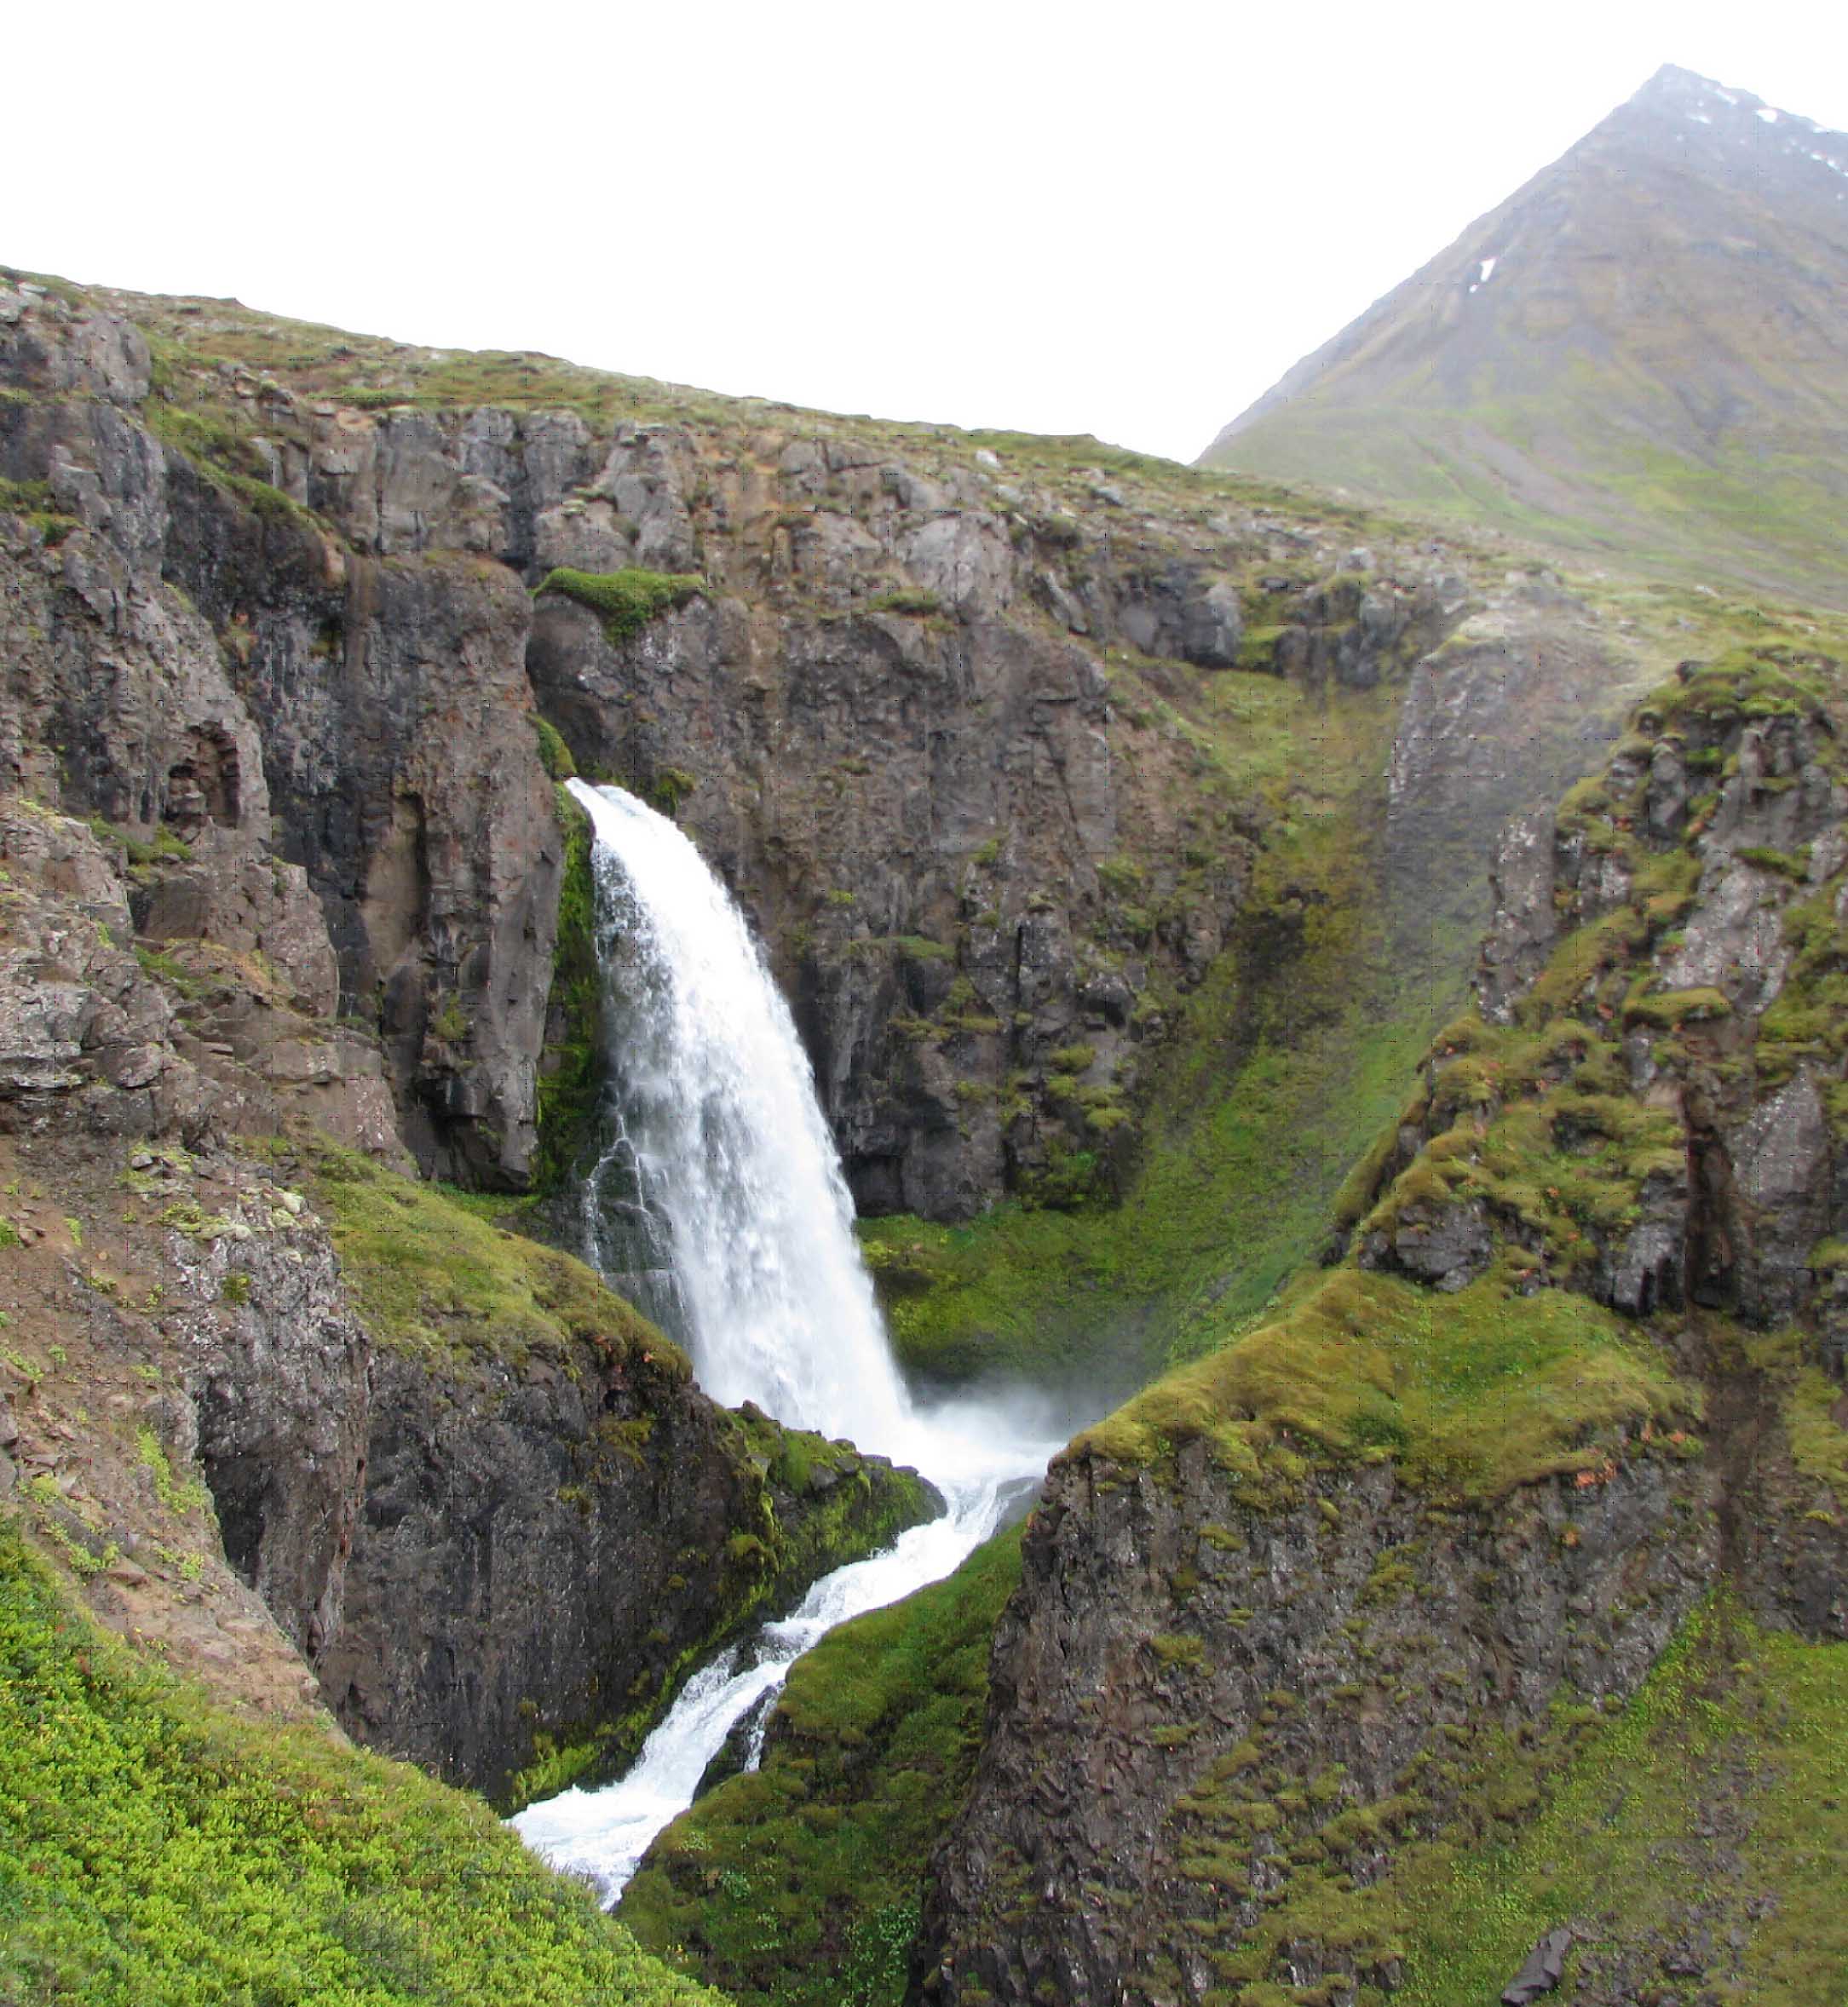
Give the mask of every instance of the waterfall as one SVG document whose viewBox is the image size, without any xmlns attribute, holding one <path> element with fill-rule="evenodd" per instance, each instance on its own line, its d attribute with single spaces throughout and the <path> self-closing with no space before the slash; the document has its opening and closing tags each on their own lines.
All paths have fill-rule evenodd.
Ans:
<svg viewBox="0 0 1848 2007">
<path fill-rule="evenodd" d="M 649 1291 L 694 1354 L 705 1390 L 727 1406 L 751 1400 L 783 1421 L 888 1453 L 900 1447 L 912 1417 L 852 1234 L 852 1207 L 792 1016 L 743 917 L 685 835 L 670 820 L 626 792 L 571 783 L 594 823 L 599 945 L 606 965 L 618 964 L 622 997 L 614 1039 L 615 1136 L 586 1185 L 586 1224 L 596 1266 L 611 1276 L 634 1272 L 633 1240 L 658 1250 L 642 1273 L 671 1268 L 672 1297 Z M 612 1210 L 606 1199 L 613 1178 L 632 1194 Z M 630 1248 L 612 1249 L 612 1228 L 633 1236 Z"/>
<path fill-rule="evenodd" d="M 626 792 L 569 784 L 594 823 L 599 953 L 619 1003 L 611 1044 L 609 1140 L 582 1193 L 585 1245 L 597 1268 L 686 1343 L 702 1386 L 722 1403 L 754 1401 L 778 1419 L 914 1464 L 941 1489 L 949 1510 L 931 1525 L 909 1530 L 885 1553 L 838 1570 L 814 1584 L 798 1610 L 696 1672 L 624 1779 L 599 1791 L 568 1790 L 523 1812 L 513 1822 L 525 1840 L 556 1866 L 588 1874 L 613 1902 L 656 1832 L 686 1806 L 733 1724 L 779 1688 L 791 1663 L 836 1625 L 948 1574 L 999 1522 L 1009 1500 L 1034 1483 L 1059 1441 L 1042 1417 L 970 1401 L 918 1412 L 899 1377 L 852 1230 L 852 1207 L 793 1021 L 744 918 L 683 833 Z"/>
</svg>

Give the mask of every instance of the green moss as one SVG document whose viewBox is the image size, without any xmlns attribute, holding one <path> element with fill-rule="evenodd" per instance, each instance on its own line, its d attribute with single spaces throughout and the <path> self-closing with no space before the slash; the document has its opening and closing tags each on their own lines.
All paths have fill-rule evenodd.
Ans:
<svg viewBox="0 0 1848 2007">
<path fill-rule="evenodd" d="M 1273 624 L 1246 628 L 1241 636 L 1236 659 L 1237 666 L 1242 670 L 1267 672 L 1275 672 L 1277 649 L 1282 637 L 1290 630 L 1283 624 Z"/>
<path fill-rule="evenodd" d="M 1724 1019 L 1731 1015 L 1731 1005 L 1723 992 L 1711 986 L 1633 996 L 1625 1003 L 1623 1015 L 1626 1028 L 1641 1027 L 1673 1031 L 1687 1022 Z"/>
<path fill-rule="evenodd" d="M 352 408 L 362 411 L 379 411 L 406 404 L 410 401 L 405 393 L 398 390 L 371 387 L 362 384 L 344 386 L 338 394 L 342 401 Z"/>
<path fill-rule="evenodd" d="M 296 1145 L 314 1204 L 325 1218 L 361 1316 L 377 1341 L 401 1352 L 458 1363 L 484 1358 L 564 1357 L 577 1344 L 587 1343 L 670 1382 L 687 1382 L 691 1370 L 679 1349 L 575 1258 L 495 1225 L 436 1187 L 385 1170 L 370 1159 L 320 1141 Z"/>
<path fill-rule="evenodd" d="M 1556 950 L 1540 976 L 1523 998 L 1517 1012 L 1521 1023 L 1530 1027 L 1545 1024 L 1573 1009 L 1589 985 L 1606 971 L 1627 963 L 1647 937 L 1646 923 L 1627 906 L 1575 930 Z"/>
<path fill-rule="evenodd" d="M 941 609 L 941 597 L 934 591 L 920 589 L 901 589 L 880 594 L 869 601 L 869 611 L 914 617 L 927 617 L 937 614 Z"/>
<path fill-rule="evenodd" d="M 670 818 L 676 817 L 681 802 L 697 787 L 697 777 L 685 769 L 672 766 L 659 766 L 656 770 L 651 792 L 654 806 Z"/>
<path fill-rule="evenodd" d="M 1646 1970 L 1656 1965 L 1648 1931 L 1680 1932 L 1689 1890 L 1699 1889 L 1702 1924 L 1722 1951 L 1715 1970 L 1729 1972 L 1726 1996 L 1763 2007 L 1810 2007 L 1835 1997 L 1848 1962 L 1848 1925 L 1834 1866 L 1848 1851 L 1848 1646 L 1807 1644 L 1788 1635 L 1761 1632 L 1723 1603 L 1695 1616 L 1621 1714 L 1581 1735 L 1569 1768 L 1517 1838 L 1491 1832 L 1473 1842 L 1446 1838 L 1417 1854 L 1385 1892 L 1406 1929 L 1405 2007 L 1469 2007 L 1494 1998 L 1546 1930 L 1569 1921 L 1604 1918 L 1600 1936 L 1632 1944 Z"/>
<path fill-rule="evenodd" d="M 604 1081 L 603 1016 L 604 988 L 596 938 L 596 891 L 592 861 L 593 831 L 587 814 L 561 783 L 556 789 L 557 817 L 564 846 L 556 934 L 547 1004 L 547 1036 L 537 1080 L 538 1143 L 533 1159 L 533 1188 L 541 1195 L 557 1192 L 580 1167 L 594 1136 Z"/>
<path fill-rule="evenodd" d="M 214 1708 L 193 1690 L 148 1669 L 60 1602 L 46 1574 L 0 1521 L 0 1998 L 30 2004 L 80 1999 L 95 2007 L 207 2007 L 208 2003 L 285 2001 L 304 2007 L 385 2007 L 439 1998 L 458 2007 L 538 2007 L 558 2000 L 665 2004 L 711 1998 L 647 1955 L 576 1885 L 544 1870 L 477 1802 L 310 1728 L 251 1725 Z"/>
<path fill-rule="evenodd" d="M 191 844 L 164 825 L 157 825 L 152 836 L 144 839 L 128 828 L 109 823 L 98 815 L 88 818 L 88 825 L 101 840 L 119 847 L 132 876 L 144 881 L 147 874 L 163 865 L 190 861 L 193 854 Z"/>
<path fill-rule="evenodd" d="M 1486 1498 L 1552 1474 L 1600 1469 L 1632 1430 L 1678 1428 L 1700 1414 L 1700 1395 L 1615 1316 L 1580 1297 L 1547 1290 L 1524 1296 L 1498 1271 L 1454 1295 L 1438 1295 L 1396 1279 L 1344 1268 L 1328 1275 L 1281 1317 L 1160 1380 L 1074 1442 L 1073 1452 L 1131 1464 L 1160 1461 L 1187 1441 L 1204 1439 L 1223 1466 L 1259 1494 L 1294 1486 L 1294 1475 L 1271 1452 L 1293 1441 L 1328 1462 L 1371 1461 L 1390 1452 L 1408 1480 L 1447 1499 Z"/>
<path fill-rule="evenodd" d="M 561 783 L 573 778 L 578 771 L 574 757 L 561 734 L 544 718 L 535 714 L 533 721 L 541 762 L 548 778 L 556 783 Z"/>
<path fill-rule="evenodd" d="M 918 1918 L 925 1863 L 965 1797 L 980 1738 L 991 1630 L 1019 1573 L 1018 1532 L 999 1535 L 947 1580 L 835 1630 L 793 1668 L 757 1772 L 720 1785 L 668 1828 L 625 1894 L 619 1915 L 642 1941 L 752 2007 L 900 2007 L 907 1954 Z"/>
<path fill-rule="evenodd" d="M 706 592 L 704 581 L 696 575 L 660 573 L 638 568 L 627 568 L 611 573 L 589 573 L 564 567 L 554 568 L 535 589 L 536 595 L 556 592 L 588 607 L 601 617 L 606 636 L 613 647 L 623 645 L 663 612 L 680 608 Z"/>
<path fill-rule="evenodd" d="M 1834 1417 L 1842 1398 L 1841 1389 L 1814 1364 L 1800 1366 L 1790 1381 L 1782 1404 L 1793 1461 L 1799 1474 L 1822 1487 L 1828 1494 L 1836 1515 L 1848 1514 L 1848 1431 Z"/>
<path fill-rule="evenodd" d="M 53 502 L 50 486 L 48 481 L 24 481 L 0 479 L 0 511 L 14 514 L 30 515 L 49 511 Z"/>
</svg>

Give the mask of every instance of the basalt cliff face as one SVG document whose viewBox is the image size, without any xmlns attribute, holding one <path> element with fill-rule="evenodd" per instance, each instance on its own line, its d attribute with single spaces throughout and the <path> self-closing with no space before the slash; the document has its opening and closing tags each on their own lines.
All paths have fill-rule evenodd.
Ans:
<svg viewBox="0 0 1848 2007">
<path fill-rule="evenodd" d="M 1061 1458 L 1027 1532 L 1022 1580 L 995 1634 L 984 1745 L 968 1805 L 937 1857 L 915 1980 L 928 1999 L 1375 2000 L 1433 1967 L 1429 1915 L 1468 1896 L 1454 1866 L 1471 1847 L 1513 1845 L 1591 1723 L 1636 1693 L 1697 1604 L 1718 1593 L 1771 1630 L 1815 1641 L 1848 1640 L 1839 1258 L 1843 1228 L 1840 984 L 1847 836 L 1839 664 L 1787 646 L 1688 665 L 1643 705 L 1604 771 L 1505 836 L 1475 1010 L 1440 1035 L 1414 1096 L 1343 1195 L 1346 1262 L 1303 1285 L 1279 1320 L 1148 1391 Z M 1776 1894 L 1736 1840 L 1742 1792 L 1707 1783 L 1711 1803 L 1653 1814 L 1704 1883 L 1667 1908 L 1554 1910 L 1592 1950 L 1576 1969 L 1584 2001 L 1648 1999 L 1649 1972 L 1750 1993 L 1781 1970 L 1760 1927 Z"/>
<path fill-rule="evenodd" d="M 1389 688 L 1419 812 L 1477 829 L 1554 788 L 1621 645 L 1563 596 L 1542 616 L 1467 550 L 1431 541 L 1356 550 L 1354 528 L 1227 493 L 1201 501 L 1163 487 L 1159 464 L 1087 465 L 1082 450 L 1002 457 L 947 434 L 814 421 L 748 405 L 637 423 L 634 387 L 561 375 L 554 409 L 516 369 L 499 377 L 520 403 L 443 405 L 446 358 L 298 331 L 219 306 L 8 290 L 0 461 L 50 534 L 21 526 L 13 560 L 13 784 L 150 841 L 162 829 L 194 846 L 192 873 L 161 867 L 139 919 L 143 933 L 258 947 L 300 985 L 308 1014 L 374 1034 L 376 1051 L 330 1032 L 312 1050 L 329 1129 L 377 1147 L 385 1084 L 402 1140 L 425 1171 L 519 1190 L 531 1178 L 546 1049 L 588 1035 L 544 1009 L 566 844 L 533 724 L 558 728 L 582 767 L 670 802 L 758 922 L 797 1015 L 861 1210 L 964 1217 L 1006 1193 L 1108 1191 L 1131 1141 L 1090 1117 L 1137 1096 L 1146 1045 L 1229 941 L 1257 853 L 1282 822 L 1276 789 L 1216 787 L 1185 716 L 1211 679 L 1268 676 L 1336 694 Z M 1500 772 L 1444 774 L 1442 737 L 1465 664 L 1431 653 L 1465 621 L 1489 653 L 1539 653 L 1557 672 L 1524 678 L 1520 731 L 1465 729 L 1469 760 Z M 643 620 L 613 612 L 594 583 L 637 573 L 699 582 Z M 1076 1078 L 1048 1062 L 1079 1044 L 1094 1056 Z"/>
</svg>

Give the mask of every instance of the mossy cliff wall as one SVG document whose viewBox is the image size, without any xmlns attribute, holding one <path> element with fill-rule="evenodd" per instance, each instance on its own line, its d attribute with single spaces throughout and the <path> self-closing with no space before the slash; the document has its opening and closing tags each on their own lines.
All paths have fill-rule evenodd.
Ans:
<svg viewBox="0 0 1848 2007">
<path fill-rule="evenodd" d="M 997 1630 L 984 1746 L 967 1807 L 937 1855 L 913 1981 L 927 1999 L 1376 2000 L 1411 1984 L 1421 1999 L 1461 2001 L 1419 1906 L 1439 1882 L 1540 1817 L 1579 1740 L 1621 1708 L 1717 1582 L 1732 1607 L 1812 1641 L 1848 1640 L 1847 1443 L 1834 1285 L 1841 1227 L 1832 1100 L 1840 1073 L 1837 910 L 1848 799 L 1835 778 L 1843 678 L 1834 659 L 1776 642 L 1685 670 L 1646 701 L 1603 776 L 1510 837 L 1482 983 L 1486 1006 L 1441 1033 L 1418 1091 L 1344 1195 L 1352 1253 L 1329 1274 L 1304 1276 L 1271 1320 L 1143 1393 L 1059 1459 L 1025 1536 L 1022 1584 Z M 1655 1942 L 1644 1906 L 1578 1929 L 1621 1973 Z M 1784 1971 L 1777 1934 L 1741 1923 L 1734 1954 Z M 1716 1901 L 1745 1903 L 1749 1875 L 1735 1860 Z M 1734 1692 L 1716 1644 L 1701 1676 Z M 1718 1955 L 1670 1947 L 1697 1975 Z"/>
<path fill-rule="evenodd" d="M 1379 778 L 1410 693 L 1395 788 L 1443 827 L 1471 757 L 1524 804 L 1624 644 L 1557 589 L 1543 607 L 1468 547 L 1096 446 L 838 420 L 708 400 L 525 359 L 475 365 L 206 303 L 10 286 L 0 353 L 0 474 L 49 506 L 9 515 L 21 707 L 9 727 L 14 783 L 130 829 L 204 836 L 214 855 L 303 872 L 328 938 L 316 951 L 347 1019 L 376 1036 L 402 1138 L 425 1170 L 505 1188 L 560 1178 L 583 1097 L 566 1074 L 593 1042 L 581 982 L 546 1003 L 567 847 L 548 782 L 557 750 L 673 808 L 753 913 L 796 1011 L 861 1210 L 962 1219 L 1005 1196 L 1068 1205 L 1118 1193 L 1134 1164 L 1154 1056 L 1234 933 L 1258 863 L 1351 785 L 1311 726 L 1315 703 L 1379 699 L 1367 764 Z M 1525 664 L 1515 718 L 1477 733 L 1447 780 L 1443 722 L 1488 700 L 1488 682 L 1436 646 L 1467 623 L 1478 650 Z M 159 913 L 170 934 L 226 923 L 222 870 Z M 1280 687 L 1304 716 L 1274 731 Z"/>
</svg>

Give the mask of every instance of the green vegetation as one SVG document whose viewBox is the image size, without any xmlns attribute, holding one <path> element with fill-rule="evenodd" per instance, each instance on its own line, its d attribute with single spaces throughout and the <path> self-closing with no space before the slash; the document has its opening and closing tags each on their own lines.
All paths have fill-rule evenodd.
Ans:
<svg viewBox="0 0 1848 2007">
<path fill-rule="evenodd" d="M 1211 1349 L 1247 1325 L 1321 1247 L 1343 1178 L 1398 1109 L 1414 1063 L 1459 999 L 1470 927 L 1456 916 L 1394 913 L 1379 896 L 1384 802 L 1382 763 L 1396 696 L 1390 691 L 1310 698 L 1289 684 L 1222 676 L 1199 679 L 1189 724 L 1203 816 L 1259 801 L 1271 817 L 1235 936 L 1197 989 L 1149 1002 L 1176 1021 L 1143 1102 L 1136 1145 L 1119 1204 L 1101 1200 L 1094 1157 L 1066 1194 L 1043 1185 L 1037 1206 L 1014 1202 L 959 1228 L 903 1216 L 864 1222 L 860 1231 L 900 1354 L 910 1370 L 945 1383 L 999 1371 L 1115 1377 L 1119 1387 Z M 1134 858 L 1105 859 L 1099 877 L 1114 897 L 1146 897 L 1146 871 Z M 1108 1135 L 1120 1103 L 1075 1101 L 1089 1145 Z M 1077 1044 L 1048 1056 L 1054 1083 L 1088 1069 L 1087 1048 Z M 1198 866 L 1184 865 L 1171 906 L 1184 911 Z"/>
<path fill-rule="evenodd" d="M 138 1462 L 149 1474 L 160 1504 L 167 1510 L 182 1516 L 193 1512 L 206 1513 L 211 1510 L 210 1494 L 203 1481 L 194 1479 L 183 1481 L 176 1476 L 166 1452 L 152 1430 L 143 1427 L 136 1435 Z"/>
<path fill-rule="evenodd" d="M 560 566 L 552 570 L 535 589 L 535 595 L 557 592 L 600 615 L 606 637 L 613 647 L 624 644 L 661 613 L 681 607 L 706 591 L 704 581 L 696 575 L 661 573 L 630 567 L 611 573 L 589 573 Z"/>
<path fill-rule="evenodd" d="M 996 1537 L 947 1580 L 839 1628 L 793 1668 L 757 1773 L 734 1778 L 703 1797 L 669 1828 L 625 1895 L 619 1914 L 642 1941 L 751 2007 L 899 2007 L 904 1991 L 906 1955 L 918 1924 L 924 1865 L 966 1795 L 980 1735 L 990 1632 L 1019 1573 L 1017 1530 Z"/>
<path fill-rule="evenodd" d="M 140 837 L 130 829 L 108 822 L 100 816 L 88 817 L 87 825 L 101 841 L 121 848 L 131 876 L 139 883 L 145 883 L 150 874 L 166 864 L 190 862 L 193 846 L 164 824 L 157 825 L 149 837 Z"/>
<path fill-rule="evenodd" d="M 0 512 L 31 515 L 49 510 L 52 501 L 51 489 L 48 481 L 20 481 L 0 478 Z"/>
<path fill-rule="evenodd" d="M 61 1602 L 47 1573 L 0 1520 L 0 1997 L 25 2007 L 81 1999 L 89 2007 L 217 2007 L 262 2001 L 314 2007 L 384 2007 L 438 1998 L 458 2007 L 548 2007 L 559 2000 L 630 2007 L 711 1999 L 641 1952 L 579 1887 L 544 1870 L 481 1805 L 402 1766 L 358 1752 L 315 1728 L 247 1724 L 145 1665 Z"/>
<path fill-rule="evenodd" d="M 1594 1960 L 1613 1998 L 1669 1998 L 1662 1955 L 1697 1938 L 1707 1946 L 1701 1997 L 1801 2007 L 1834 1998 L 1831 1984 L 1848 1965 L 1848 1929 L 1832 1895 L 1830 1866 L 1848 1839 L 1847 1648 L 1761 1632 L 1722 1597 L 1696 1609 L 1628 1704 L 1585 1705 L 1563 1695 L 1543 1720 L 1511 1735 L 1487 1719 L 1447 1724 L 1442 1740 L 1414 1758 L 1385 1798 L 1356 1803 L 1339 1765 L 1305 1777 L 1300 1755 L 1280 1745 L 1275 1723 L 1291 1696 L 1275 1693 L 1252 1736 L 1211 1764 L 1170 1814 L 1179 1876 L 1200 1890 L 1185 1924 L 1235 2007 L 1304 2007 L 1339 1996 L 1366 2007 L 1477 2007 L 1495 1998 L 1546 1930 L 1570 1924 L 1576 1937 L 1564 1998 Z M 1234 1904 L 1252 1894 L 1253 1843 L 1261 1835 L 1287 1879 L 1266 1889 L 1257 1924 L 1238 1935 Z M 1292 1987 L 1288 1964 L 1311 1952 L 1326 1977 Z M 1390 1849 L 1385 1872 L 1358 1872 L 1358 1861 Z"/>
<path fill-rule="evenodd" d="M 320 1140 L 294 1146 L 316 1207 L 325 1216 L 363 1319 L 380 1343 L 438 1362 L 462 1363 L 476 1357 L 565 1356 L 579 1343 L 635 1362 L 670 1381 L 685 1382 L 691 1371 L 679 1349 L 573 1257 L 495 1226 L 435 1186 L 384 1170 L 371 1160 Z"/>
<path fill-rule="evenodd" d="M 1653 575 L 1710 586 L 1716 576 L 1793 595 L 1803 604 L 1843 607 L 1838 561 L 1844 518 L 1819 461 L 1799 455 L 1770 456 L 1738 446 L 1717 451 L 1710 462 L 1650 447 L 1635 426 L 1611 426 L 1608 382 L 1577 386 L 1563 399 L 1503 400 L 1465 417 L 1414 395 L 1402 407 L 1322 408 L 1302 396 L 1226 445 L 1221 463 L 1252 475 L 1382 500 L 1398 510 L 1481 531 L 1485 528 Z M 1514 457 L 1483 454 L 1484 425 L 1515 442 L 1540 428 L 1549 442 L 1544 476 Z"/>
<path fill-rule="evenodd" d="M 1839 1388 L 1816 1365 L 1802 1365 L 1790 1383 L 1783 1410 L 1790 1440 L 1793 1461 L 1799 1474 L 1822 1487 L 1830 1504 L 1816 1510 L 1829 1510 L 1839 1521 L 1848 1517 L 1848 1429 L 1834 1418 L 1843 1397 Z"/>
<path fill-rule="evenodd" d="M 941 609 L 941 598 L 936 592 L 923 589 L 908 588 L 889 591 L 877 595 L 869 602 L 869 611 L 916 617 L 927 617 L 937 614 Z"/>
<path fill-rule="evenodd" d="M 533 720 L 541 762 L 548 778 L 556 783 L 562 783 L 574 777 L 578 770 L 569 747 L 561 733 L 544 718 L 535 714 Z"/>
<path fill-rule="evenodd" d="M 1626 1709 L 1586 1737 L 1551 1802 L 1514 1837 L 1504 1831 L 1472 1847 L 1430 1849 L 1393 1879 L 1406 1933 L 1406 1985 L 1393 2007 L 1472 2007 L 1495 1996 L 1544 1931 L 1569 1919 L 1589 1929 L 1589 1951 L 1598 1956 L 1634 1943 L 1640 1984 L 1660 1984 L 1660 1967 L 1646 1934 L 1686 1935 L 1692 1897 L 1715 1949 L 1705 1987 L 1754 2007 L 1813 2007 L 1836 1996 L 1848 1965 L 1848 1915 L 1840 1902 L 1836 1865 L 1848 1855 L 1848 1645 L 1808 1645 L 1788 1635 L 1763 1632 L 1724 1602 L 1695 1618 Z"/>
<path fill-rule="evenodd" d="M 555 773 L 557 816 L 565 847 L 546 1023 L 561 1032 L 546 1043 L 538 1077 L 538 1143 L 533 1172 L 533 1188 L 540 1194 L 555 1193 L 579 1166 L 592 1140 L 603 1082 L 603 983 L 596 944 L 596 899 L 590 819 Z"/>
<path fill-rule="evenodd" d="M 1545 1290 L 1523 1294 L 1516 1274 L 1505 1266 L 1448 1297 L 1396 1278 L 1343 1268 L 1310 1286 L 1281 1316 L 1160 1380 L 1076 1441 L 1074 1450 L 1124 1464 L 1160 1464 L 1186 1441 L 1200 1440 L 1259 1506 L 1271 1495 L 1292 1495 L 1313 1463 L 1393 1460 L 1408 1478 L 1436 1497 L 1455 1501 L 1485 1498 L 1557 1472 L 1598 1472 L 1628 1450 L 1698 1454 L 1685 1430 L 1701 1414 L 1700 1390 L 1676 1379 L 1664 1358 L 1615 1315 L 1576 1295 Z"/>
</svg>

